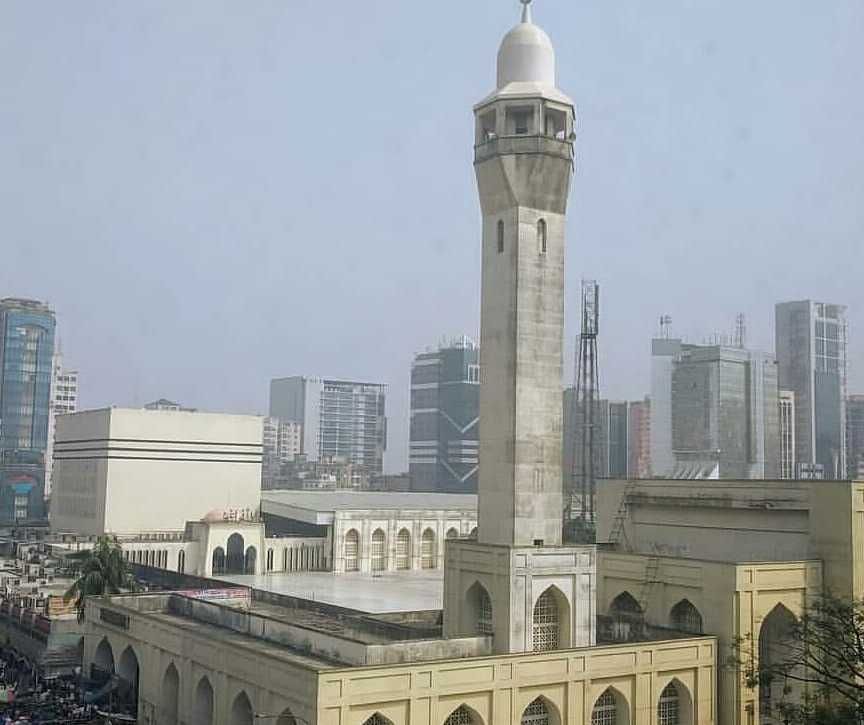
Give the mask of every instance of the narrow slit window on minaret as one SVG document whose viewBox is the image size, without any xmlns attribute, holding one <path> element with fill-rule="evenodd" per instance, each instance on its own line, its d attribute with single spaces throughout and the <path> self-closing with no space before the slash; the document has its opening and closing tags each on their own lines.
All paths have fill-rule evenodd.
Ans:
<svg viewBox="0 0 864 725">
<path fill-rule="evenodd" d="M 547 225 L 545 219 L 540 219 L 537 224 L 538 247 L 540 255 L 545 255 L 547 252 Z"/>
<path fill-rule="evenodd" d="M 497 226 L 497 250 L 499 254 L 504 253 L 504 222 L 500 219 Z"/>
</svg>

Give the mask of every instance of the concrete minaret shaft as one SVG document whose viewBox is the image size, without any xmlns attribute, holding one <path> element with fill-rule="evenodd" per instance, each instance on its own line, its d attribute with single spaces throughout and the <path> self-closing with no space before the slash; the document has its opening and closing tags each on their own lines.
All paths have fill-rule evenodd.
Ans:
<svg viewBox="0 0 864 725">
<path fill-rule="evenodd" d="M 561 467 L 565 216 L 573 166 L 572 142 L 574 118 L 573 102 L 556 88 L 554 51 L 547 35 L 532 22 L 526 0 L 522 22 L 506 35 L 498 55 L 498 88 L 476 107 L 475 168 L 483 217 L 482 262 L 479 523 L 479 543 L 509 546 L 560 545 L 562 535 L 562 472 Z"/>
</svg>

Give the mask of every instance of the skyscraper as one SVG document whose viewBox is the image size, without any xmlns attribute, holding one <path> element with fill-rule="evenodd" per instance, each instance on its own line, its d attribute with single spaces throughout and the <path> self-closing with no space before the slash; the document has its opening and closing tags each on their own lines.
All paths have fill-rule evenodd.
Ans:
<svg viewBox="0 0 864 725">
<path fill-rule="evenodd" d="M 780 447 L 779 434 L 779 406 L 776 364 L 772 356 L 734 347 L 682 345 L 680 353 L 673 361 L 671 395 L 673 451 L 676 463 L 673 476 L 681 478 L 765 479 L 779 476 Z"/>
<path fill-rule="evenodd" d="M 421 353 L 415 357 L 411 371 L 411 401 L 409 470 L 412 490 L 457 493 L 476 493 L 479 462 L 479 349 L 469 338 L 465 337 L 437 351 Z"/>
<path fill-rule="evenodd" d="M 651 432 L 650 449 L 651 472 L 654 477 L 667 477 L 672 475 L 675 468 L 675 457 L 673 451 L 672 428 L 672 376 L 675 359 L 681 353 L 682 341 L 678 339 L 657 338 L 652 340 L 650 428 Z"/>
<path fill-rule="evenodd" d="M 56 322 L 54 313 L 46 304 L 32 300 L 8 298 L 0 301 L 0 520 L 6 521 L 36 519 L 44 516 L 45 456 L 48 440 Z"/>
<path fill-rule="evenodd" d="M 302 427 L 298 422 L 284 421 L 274 417 L 264 417 L 263 423 L 262 489 L 276 488 L 276 481 L 280 475 L 283 465 L 294 460 L 301 452 Z"/>
<path fill-rule="evenodd" d="M 847 400 L 847 445 L 848 467 L 848 478 L 855 480 L 864 480 L 864 395 L 850 395 Z"/>
<path fill-rule="evenodd" d="M 779 394 L 779 420 L 780 442 L 780 479 L 792 479 L 796 477 L 795 419 L 795 393 L 787 390 L 781 390 Z"/>
<path fill-rule="evenodd" d="M 846 458 L 847 332 L 846 308 L 841 305 L 804 300 L 777 304 L 775 312 L 775 330 L 780 389 L 793 391 L 795 395 L 797 465 L 812 469 L 819 466 L 826 478 L 845 478 L 847 473 Z"/>
<path fill-rule="evenodd" d="M 647 396 L 644 400 L 631 402 L 629 408 L 628 463 L 627 477 L 642 479 L 651 477 L 651 399 Z"/>
<path fill-rule="evenodd" d="M 46 498 L 50 497 L 53 473 L 53 456 L 57 416 L 78 412 L 78 371 L 64 369 L 62 353 L 58 351 L 55 355 L 52 370 L 52 385 L 49 421 L 49 428 L 45 458 L 45 494 Z"/>
<path fill-rule="evenodd" d="M 286 422 L 300 423 L 301 427 L 301 452 L 311 461 L 318 461 L 324 458 L 342 458 L 353 465 L 362 466 L 372 473 L 382 473 L 387 432 L 385 410 L 386 386 L 382 384 L 298 376 L 271 380 L 269 415 Z"/>
</svg>

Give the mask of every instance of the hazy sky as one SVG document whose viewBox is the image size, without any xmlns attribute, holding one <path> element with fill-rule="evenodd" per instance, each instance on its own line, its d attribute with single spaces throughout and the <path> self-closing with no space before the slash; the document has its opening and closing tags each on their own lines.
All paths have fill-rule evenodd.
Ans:
<svg viewBox="0 0 864 725">
<path fill-rule="evenodd" d="M 139 0 L 135 2 L 2 0 L 0 9 L 0 294 L 48 299 L 57 309 L 66 361 L 80 370 L 83 406 L 142 404 L 161 395 L 212 411 L 264 412 L 269 378 L 304 373 L 388 382 L 389 470 L 407 466 L 408 379 L 412 355 L 448 336 L 477 333 L 479 322 L 479 211 L 472 166 L 472 105 L 493 89 L 497 44 L 519 17 L 516 0 Z M 575 99 L 579 114 L 577 157 L 569 217 L 566 382 L 570 383 L 580 277 L 598 278 L 602 287 L 601 385 L 605 396 L 639 398 L 648 390 L 648 347 L 660 313 L 673 315 L 675 332 L 694 340 L 732 328 L 736 312 L 746 312 L 754 345 L 773 349 L 773 304 L 781 299 L 820 298 L 850 305 L 850 391 L 864 392 L 864 43 L 864 4 L 859 0 L 616 0 L 535 0 L 535 17 L 557 45 L 559 86 Z"/>
</svg>

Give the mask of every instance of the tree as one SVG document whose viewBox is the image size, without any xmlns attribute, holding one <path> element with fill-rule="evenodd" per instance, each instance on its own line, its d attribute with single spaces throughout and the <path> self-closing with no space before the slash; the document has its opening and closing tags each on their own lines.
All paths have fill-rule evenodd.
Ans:
<svg viewBox="0 0 864 725">
<path fill-rule="evenodd" d="M 775 642 L 771 652 L 775 655 L 765 662 L 754 654 L 765 646 L 762 642 L 755 646 L 752 640 L 736 642 L 733 662 L 742 668 L 748 686 L 760 688 L 763 692 L 781 684 L 785 698 L 777 706 L 783 720 L 791 725 L 861 725 L 864 721 L 864 600 L 849 600 L 826 594 L 815 602 L 801 618 L 791 623 L 781 642 Z"/>
<path fill-rule="evenodd" d="M 104 536 L 98 538 L 93 549 L 71 555 L 74 570 L 77 575 L 77 579 L 64 595 L 64 601 L 75 600 L 79 621 L 83 621 L 86 601 L 88 596 L 99 596 L 137 590 L 137 584 L 123 556 L 121 547 L 109 538 Z"/>
</svg>

